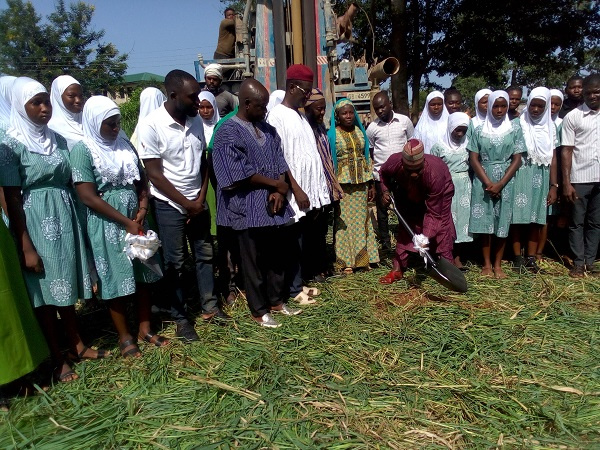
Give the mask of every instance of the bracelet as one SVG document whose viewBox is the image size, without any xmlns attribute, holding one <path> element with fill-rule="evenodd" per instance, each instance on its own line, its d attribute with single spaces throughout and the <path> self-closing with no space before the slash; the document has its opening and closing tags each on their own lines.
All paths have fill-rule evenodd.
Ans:
<svg viewBox="0 0 600 450">
<path fill-rule="evenodd" d="M 552 187 L 559 188 L 559 184 L 557 183 L 550 183 L 550 187 Z"/>
<path fill-rule="evenodd" d="M 137 209 L 141 210 L 145 210 L 148 211 L 148 208 L 143 206 L 142 206 Z"/>
</svg>

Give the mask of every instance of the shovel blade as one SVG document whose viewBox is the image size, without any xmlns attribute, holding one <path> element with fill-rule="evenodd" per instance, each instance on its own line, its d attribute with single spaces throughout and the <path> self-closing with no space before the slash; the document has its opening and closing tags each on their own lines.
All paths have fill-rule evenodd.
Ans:
<svg viewBox="0 0 600 450">
<path fill-rule="evenodd" d="M 461 293 L 467 292 L 468 286 L 466 279 L 462 271 L 455 266 L 449 261 L 441 257 L 435 264 L 429 265 L 429 273 L 432 278 L 445 287 L 453 291 Z"/>
</svg>

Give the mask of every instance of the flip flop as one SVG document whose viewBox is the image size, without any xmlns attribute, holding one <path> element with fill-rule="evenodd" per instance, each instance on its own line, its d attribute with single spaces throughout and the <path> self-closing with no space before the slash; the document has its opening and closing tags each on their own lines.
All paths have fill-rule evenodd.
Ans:
<svg viewBox="0 0 600 450">
<path fill-rule="evenodd" d="M 321 292 L 318 288 L 303 286 L 302 288 L 303 292 L 309 296 L 313 297 L 318 296 L 322 293 Z"/>
<path fill-rule="evenodd" d="M 392 270 L 387 274 L 379 279 L 379 283 L 382 284 L 391 284 L 403 278 L 403 272 L 399 271 L 396 271 Z"/>
<path fill-rule="evenodd" d="M 74 381 L 79 378 L 76 372 L 70 368 L 67 372 L 57 374 L 56 371 L 57 367 L 55 370 L 54 377 L 55 381 L 61 382 L 62 383 L 66 383 Z M 72 379 L 68 379 L 74 376 L 78 377 L 76 378 Z"/>
<path fill-rule="evenodd" d="M 120 346 L 121 355 L 125 358 L 130 357 L 141 357 L 141 352 L 137 344 L 132 338 L 121 343 Z M 124 349 L 131 346 L 134 346 L 125 352 Z"/>
<path fill-rule="evenodd" d="M 144 336 L 139 338 L 141 338 L 147 343 L 155 345 L 156 347 L 160 347 L 168 345 L 169 343 L 168 339 L 162 336 L 155 334 L 149 333 Z M 153 338 L 157 338 L 153 341 L 152 340 Z"/>
</svg>

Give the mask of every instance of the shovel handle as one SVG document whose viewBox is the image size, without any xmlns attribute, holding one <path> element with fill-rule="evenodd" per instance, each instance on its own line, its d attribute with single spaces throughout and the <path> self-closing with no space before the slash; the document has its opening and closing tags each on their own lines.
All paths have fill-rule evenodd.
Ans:
<svg viewBox="0 0 600 450">
<path fill-rule="evenodd" d="M 390 201 L 391 199 L 391 204 L 396 215 L 399 221 L 408 233 L 410 234 L 411 238 L 414 237 L 415 234 L 411 228 L 400 213 L 397 208 L 393 194 L 389 191 Z"/>
</svg>

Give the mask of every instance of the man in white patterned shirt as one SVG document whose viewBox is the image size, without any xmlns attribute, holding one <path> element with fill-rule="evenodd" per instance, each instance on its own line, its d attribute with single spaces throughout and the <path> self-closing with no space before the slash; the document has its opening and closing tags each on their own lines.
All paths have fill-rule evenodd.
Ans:
<svg viewBox="0 0 600 450">
<path fill-rule="evenodd" d="M 562 126 L 562 161 L 563 193 L 567 201 L 573 205 L 569 230 L 569 243 L 574 256 L 574 266 L 569 275 L 580 279 L 587 273 L 596 273 L 592 269 L 600 240 L 600 74 L 591 74 L 583 80 L 583 91 L 584 103 L 571 111 L 565 116 Z"/>
<path fill-rule="evenodd" d="M 391 246 L 388 219 L 388 206 L 383 205 L 379 170 L 392 154 L 400 153 L 406 143 L 414 134 L 414 127 L 409 117 L 394 112 L 387 91 L 381 91 L 375 95 L 372 101 L 373 108 L 378 118 L 368 126 L 366 132 L 374 161 L 373 176 L 375 181 L 377 210 L 378 234 L 380 242 L 384 250 L 391 251 Z"/>
</svg>

